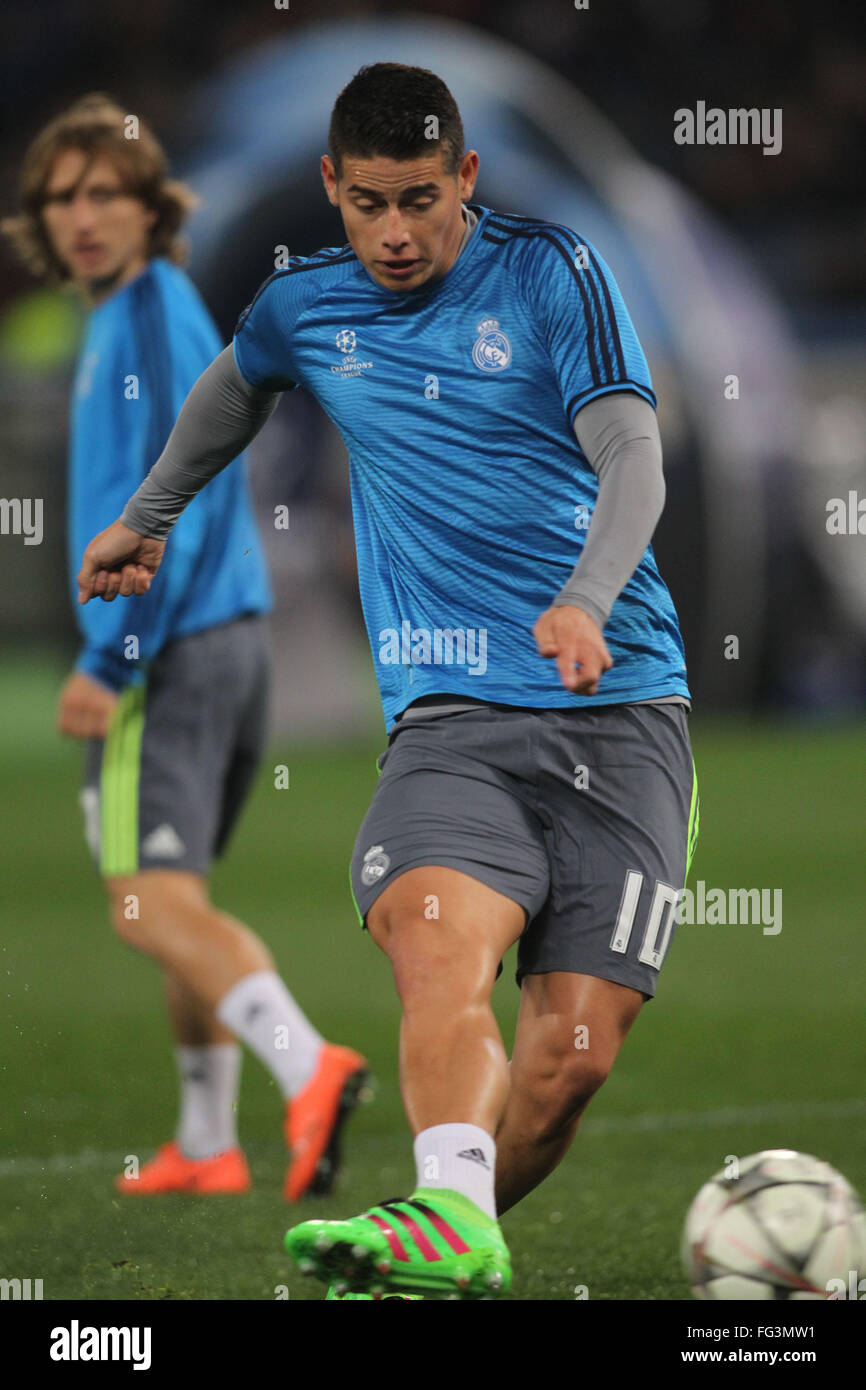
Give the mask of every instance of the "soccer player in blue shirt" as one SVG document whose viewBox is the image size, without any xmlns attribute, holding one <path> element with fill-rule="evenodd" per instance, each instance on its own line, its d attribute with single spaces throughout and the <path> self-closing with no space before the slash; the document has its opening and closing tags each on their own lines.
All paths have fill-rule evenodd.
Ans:
<svg viewBox="0 0 866 1390">
<path fill-rule="evenodd" d="M 150 1161 L 119 1176 L 116 1187 L 125 1194 L 241 1192 L 250 1187 L 249 1167 L 237 1141 L 235 1117 L 242 1039 L 268 1068 L 285 1097 L 284 1127 L 293 1156 L 286 1177 L 286 1198 L 331 1188 L 339 1125 L 364 1076 L 364 1061 L 355 1051 L 324 1042 L 287 990 L 263 941 L 209 900 L 207 881 L 212 861 L 223 850 L 249 790 L 264 746 L 269 663 L 266 618 L 272 599 L 247 485 L 245 460 L 239 456 L 183 515 L 152 590 L 135 608 L 77 607 L 83 641 L 79 658 L 60 695 L 59 732 L 85 742 L 84 814 L 88 841 L 106 886 L 114 927 L 122 940 L 153 958 L 164 972 L 182 1088 L 177 1136 Z M 69 547 L 73 582 L 87 538 L 112 518 L 162 447 L 190 387 L 221 347 L 216 329 L 190 280 L 179 267 L 184 250 L 176 235 L 194 199 L 186 188 L 168 178 L 164 153 L 146 125 L 97 93 L 78 102 L 40 133 L 24 159 L 21 215 L 4 227 L 36 274 L 74 286 L 91 308 L 73 389 L 69 484 Z"/>
<path fill-rule="evenodd" d="M 308 1221 L 288 1232 L 287 1246 L 302 1268 L 354 1297 L 400 1290 L 436 1296 L 489 1297 L 510 1287 L 510 1260 L 496 1217 L 540 1183 L 566 1153 L 585 1107 L 606 1077 L 663 964 L 697 831 L 697 788 L 686 723 L 690 699 L 678 621 L 649 544 L 665 498 L 660 445 L 648 366 L 613 276 L 595 248 L 570 228 L 472 203 L 478 165 L 449 90 L 428 71 L 385 62 L 361 70 L 336 99 L 322 174 L 328 198 L 341 212 L 349 244 L 298 258 L 264 284 L 239 321 L 233 341 L 196 383 L 160 459 L 116 522 L 88 545 L 79 577 L 79 602 L 148 593 L 156 577 L 166 537 L 184 507 L 262 425 L 278 394 L 303 384 L 336 422 L 348 446 L 361 596 L 389 734 L 372 803 L 356 840 L 351 876 L 360 918 L 390 959 L 403 1010 L 400 1053 L 402 1093 L 414 1140 L 418 1185 L 409 1200 L 385 1202 L 348 1221 Z M 502 957 L 517 940 L 521 1007 L 510 1064 L 489 1002 Z"/>
</svg>

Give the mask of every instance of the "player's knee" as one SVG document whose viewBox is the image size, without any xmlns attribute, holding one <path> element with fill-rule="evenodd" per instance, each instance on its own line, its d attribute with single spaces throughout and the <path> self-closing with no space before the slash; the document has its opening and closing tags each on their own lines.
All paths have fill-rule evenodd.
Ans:
<svg viewBox="0 0 866 1390">
<path fill-rule="evenodd" d="M 405 924 L 391 935 L 388 952 L 399 997 L 405 1011 L 436 1007 L 439 996 L 448 993 L 454 1003 L 467 992 L 468 979 L 454 979 L 459 970 L 454 953 L 440 934 L 431 935 L 427 922 L 427 932 L 417 929 L 417 925 Z"/>
<path fill-rule="evenodd" d="M 110 920 L 116 934 L 125 944 L 150 954 L 155 949 L 157 932 L 176 931 L 185 911 L 189 911 L 189 890 L 177 875 L 150 875 L 108 878 L 105 882 L 110 904 Z"/>
</svg>

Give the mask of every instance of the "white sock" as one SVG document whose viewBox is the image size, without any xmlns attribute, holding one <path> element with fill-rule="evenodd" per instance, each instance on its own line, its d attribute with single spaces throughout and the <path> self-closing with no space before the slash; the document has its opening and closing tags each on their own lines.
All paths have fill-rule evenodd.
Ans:
<svg viewBox="0 0 866 1390">
<path fill-rule="evenodd" d="M 494 1188 L 496 1146 L 493 1137 L 481 1128 L 470 1124 L 458 1123 L 437 1125 L 420 1132 L 414 1142 L 418 1187 L 451 1189 L 469 1198 L 489 1216 L 496 1219 Z"/>
<path fill-rule="evenodd" d="M 256 1054 L 274 1078 L 286 1099 L 297 1094 L 312 1077 L 323 1041 L 295 1002 L 276 971 L 259 971 L 244 977 L 223 996 L 215 1011 L 218 1019 Z"/>
<path fill-rule="evenodd" d="M 186 1157 L 197 1159 L 209 1157 L 235 1147 L 237 1143 L 235 1115 L 241 1064 L 241 1049 L 236 1043 L 205 1046 L 177 1046 L 175 1053 L 181 1080 L 181 1097 L 180 1114 L 175 1142 Z"/>
</svg>

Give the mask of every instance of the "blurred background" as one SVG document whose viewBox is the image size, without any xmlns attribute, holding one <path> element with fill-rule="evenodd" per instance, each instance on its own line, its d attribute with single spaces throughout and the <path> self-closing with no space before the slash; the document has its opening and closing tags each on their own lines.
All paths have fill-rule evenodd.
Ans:
<svg viewBox="0 0 866 1390">
<path fill-rule="evenodd" d="M 771 937 L 758 926 L 681 928 L 655 1004 L 581 1129 L 584 1147 L 512 1219 L 534 1238 L 518 1257 L 521 1297 L 568 1298 L 578 1277 L 605 1298 L 687 1297 L 674 1254 L 684 1205 L 727 1155 L 779 1144 L 822 1153 L 864 1188 L 863 845 L 866 834 L 866 520 L 843 535 L 827 530 L 831 499 L 866 499 L 866 202 L 859 168 L 866 131 L 866 57 L 858 8 L 793 0 L 598 0 L 434 0 L 430 3 L 196 3 L 9 0 L 0 13 L 0 214 L 13 212 L 22 151 L 44 123 L 85 92 L 102 89 L 149 122 L 203 203 L 190 224 L 190 271 L 228 342 L 238 315 L 273 268 L 276 246 L 298 255 L 346 240 L 317 174 L 333 98 L 362 63 L 391 59 L 431 67 L 450 85 L 481 163 L 476 202 L 569 225 L 595 243 L 615 273 L 648 358 L 658 396 L 668 493 L 654 548 L 681 618 L 695 709 L 691 722 L 704 808 L 694 874 L 711 884 L 783 887 L 784 929 Z M 149 1151 L 173 1125 L 173 1079 L 156 973 L 110 939 L 100 886 L 87 861 L 76 804 L 80 750 L 54 734 L 54 700 L 77 649 L 64 546 L 68 394 L 83 320 L 73 297 L 38 287 L 0 245 L 0 497 L 44 498 L 44 543 L 0 534 L 0 979 L 3 983 L 0 1232 L 19 1262 L 0 1272 L 51 1276 L 50 1297 L 264 1297 L 286 1270 L 278 1254 L 281 1151 L 273 1087 L 249 1061 L 241 1124 L 259 1186 L 245 1206 L 241 1249 L 234 1203 L 213 1213 L 120 1211 L 108 1184 L 126 1152 Z M 344 445 L 314 401 L 300 390 L 287 396 L 251 452 L 252 479 L 277 596 L 273 746 L 232 851 L 215 876 L 218 901 L 259 929 L 320 1028 L 367 1051 L 379 1078 L 379 1101 L 358 1119 L 344 1195 L 347 1209 L 405 1181 L 407 1148 L 395 1072 L 396 1002 L 384 963 L 355 926 L 344 878 L 352 841 L 371 795 L 384 730 L 357 596 Z M 675 143 L 675 111 L 706 107 L 782 109 L 782 148 Z M 508 1038 L 517 998 L 506 969 L 496 1002 Z M 272 763 L 290 765 L 291 792 L 274 792 Z M 273 529 L 276 504 L 290 505 L 290 530 Z"/>
</svg>

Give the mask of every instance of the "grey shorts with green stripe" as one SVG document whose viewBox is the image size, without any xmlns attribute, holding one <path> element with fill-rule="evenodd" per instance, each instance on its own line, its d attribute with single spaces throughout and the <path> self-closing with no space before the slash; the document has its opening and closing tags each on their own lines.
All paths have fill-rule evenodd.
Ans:
<svg viewBox="0 0 866 1390">
<path fill-rule="evenodd" d="M 171 868 L 204 875 L 224 849 L 254 779 L 266 740 L 269 673 L 267 620 L 256 613 L 169 643 L 151 663 L 144 685 L 127 688 L 119 697 L 106 740 L 89 740 L 85 755 L 84 785 L 81 794 L 87 840 L 99 871 L 105 876 L 124 875 L 151 868 Z"/>
<path fill-rule="evenodd" d="M 583 973 L 632 987 L 651 997 L 675 929 L 674 919 L 697 837 L 699 806 L 686 709 L 676 704 L 625 704 L 572 710 L 534 710 L 488 705 L 438 716 L 435 708 L 397 723 L 379 763 L 381 776 L 355 845 L 351 869 L 352 890 L 362 921 L 380 893 L 408 869 L 440 865 L 458 869 L 519 903 L 527 919 L 518 947 L 518 984 L 525 975 L 559 971 Z"/>
</svg>

